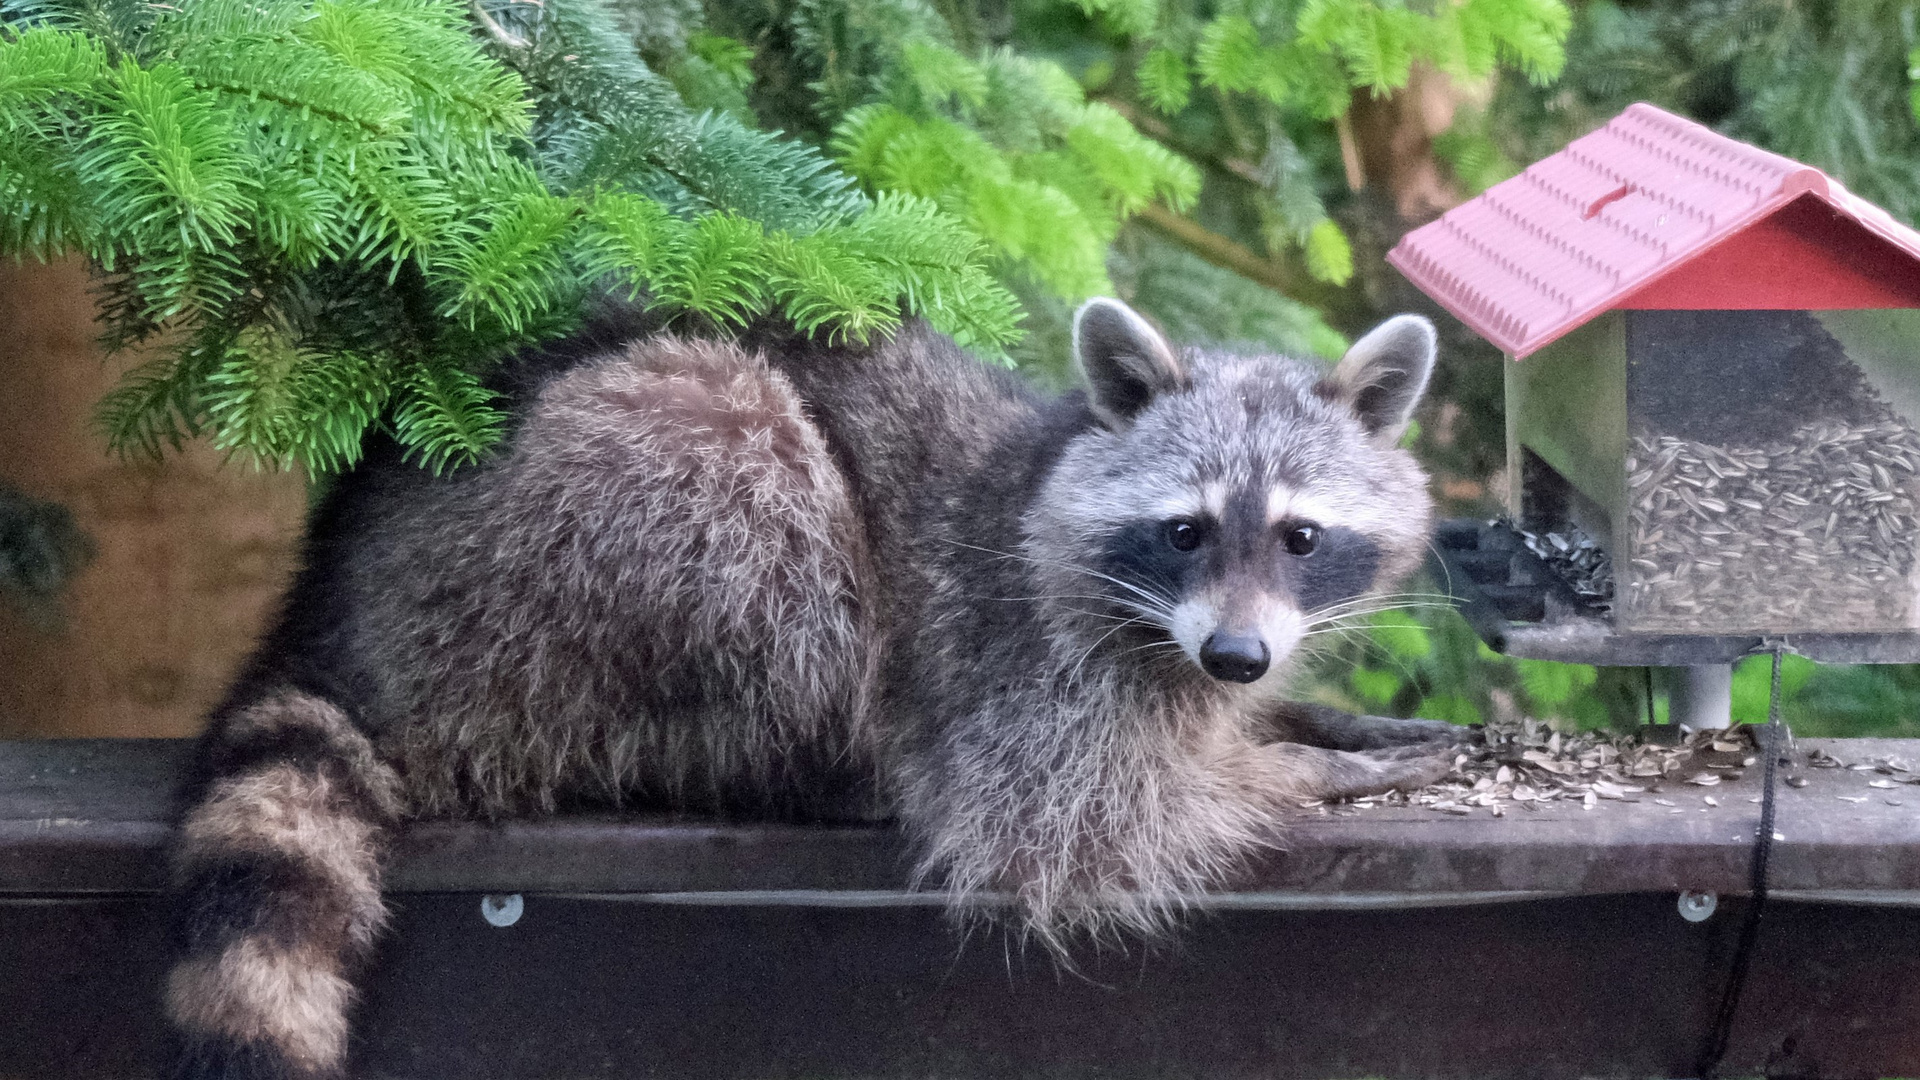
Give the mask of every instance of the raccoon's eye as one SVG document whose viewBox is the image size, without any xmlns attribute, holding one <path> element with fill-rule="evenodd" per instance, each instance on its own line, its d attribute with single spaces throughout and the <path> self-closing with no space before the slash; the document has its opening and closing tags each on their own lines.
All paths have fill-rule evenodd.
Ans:
<svg viewBox="0 0 1920 1080">
<path fill-rule="evenodd" d="M 1283 537 L 1283 543 L 1290 554 L 1303 557 L 1312 554 L 1316 549 L 1320 541 L 1320 530 L 1318 526 L 1310 523 L 1299 523 L 1289 527 Z"/>
<path fill-rule="evenodd" d="M 1165 533 L 1168 543 L 1177 550 L 1184 552 L 1192 551 L 1198 547 L 1202 538 L 1201 530 L 1191 521 L 1183 519 L 1177 519 L 1165 523 Z"/>
</svg>

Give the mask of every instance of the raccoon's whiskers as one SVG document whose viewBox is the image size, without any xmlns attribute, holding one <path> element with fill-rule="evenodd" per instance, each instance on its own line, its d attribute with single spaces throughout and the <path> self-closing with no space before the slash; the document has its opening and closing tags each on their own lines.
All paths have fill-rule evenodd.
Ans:
<svg viewBox="0 0 1920 1080">
<path fill-rule="evenodd" d="M 1094 594 L 1037 594 L 1030 596 L 995 597 L 990 599 L 1009 602 L 1051 600 L 1055 601 L 1074 600 L 1088 600 L 1118 604 L 1149 618 L 1161 620 L 1171 617 L 1171 610 L 1152 609 L 1123 598 Z M 1067 610 L 1090 617 L 1110 620 L 1122 618 L 1111 614 L 1062 604 Z"/>
<path fill-rule="evenodd" d="M 1170 653 L 1182 659 L 1186 658 L 1184 648 L 1179 642 L 1169 639 L 1161 641 L 1154 641 L 1128 648 L 1120 655 L 1125 656 L 1145 652 L 1159 654 L 1148 658 L 1154 660 L 1166 659 L 1165 654 Z"/>
<path fill-rule="evenodd" d="M 1319 637 L 1334 637 L 1367 640 L 1370 625 L 1365 623 L 1336 622 L 1312 627 L 1301 635 L 1301 641 Z"/>
<path fill-rule="evenodd" d="M 1353 606 L 1379 602 L 1423 601 L 1437 604 L 1450 602 L 1451 597 L 1443 593 L 1402 591 L 1402 592 L 1371 593 L 1353 597 L 1334 605 L 1330 605 L 1329 609 L 1336 609 L 1343 606 Z"/>
<path fill-rule="evenodd" d="M 1365 620 L 1375 615 L 1391 611 L 1412 610 L 1427 610 L 1435 605 L 1419 598 L 1419 594 L 1403 594 L 1399 596 L 1386 596 L 1352 601 L 1307 614 L 1308 635 L 1336 631 L 1365 630 Z"/>
<path fill-rule="evenodd" d="M 1065 680 L 1070 685 L 1077 682 L 1081 671 L 1087 661 L 1097 649 L 1116 633 L 1130 625 L 1151 625 L 1149 620 L 1142 618 L 1136 618 L 1123 621 L 1108 630 L 1085 649 Z"/>
<path fill-rule="evenodd" d="M 1427 610 L 1429 605 L 1417 604 L 1415 605 L 1384 605 L 1345 612 L 1330 616 L 1316 615 L 1311 618 L 1309 624 L 1316 627 L 1338 623 L 1352 623 L 1360 626 L 1360 621 L 1373 615 L 1392 611 L 1413 610 Z"/>
<path fill-rule="evenodd" d="M 1141 586 L 1083 565 L 1062 560 L 1042 559 L 1022 553 L 1002 551 L 956 541 L 948 541 L 957 546 L 1036 566 L 1060 569 L 1089 576 L 1118 586 L 1138 596 L 1162 615 L 1170 619 L 1172 615 L 1172 607 L 1168 598 Z M 1100 599 L 1118 600 L 1111 597 L 1100 597 Z"/>
<path fill-rule="evenodd" d="M 1106 573 L 1078 564 L 1055 560 L 1037 560 L 1029 558 L 1028 562 L 1034 565 L 1048 566 L 1086 575 L 1118 586 L 1139 597 L 1140 601 L 1132 601 L 1118 597 L 1103 597 L 1114 602 L 1136 607 L 1145 607 L 1171 619 L 1173 611 L 1169 598 L 1143 587 Z"/>
<path fill-rule="evenodd" d="M 1151 619 L 1153 614 L 1128 604 L 1128 609 L 1136 614 L 1121 615 L 1065 604 L 1061 604 L 1063 609 L 1085 617 L 1106 621 L 1126 623 L 1135 623 L 1143 621 L 1143 617 Z M 1012 601 L 1025 600 L 1059 600 L 1063 597 L 1038 596 L 1034 597 L 1014 597 L 992 598 L 998 600 Z M 1089 599 L 1114 602 L 1112 597 L 1085 597 Z M 1072 599 L 1078 597 L 1066 597 Z"/>
<path fill-rule="evenodd" d="M 1446 560 L 1442 555 L 1433 538 L 1430 535 L 1424 545 L 1431 557 L 1427 562 L 1429 566 L 1436 565 L 1440 568 L 1442 579 L 1440 583 L 1443 589 L 1447 590 L 1446 601 L 1451 602 L 1454 595 L 1454 587 L 1451 568 Z"/>
<path fill-rule="evenodd" d="M 1316 621 L 1337 617 L 1343 617 L 1364 609 L 1370 611 L 1410 608 L 1437 607 L 1451 600 L 1445 594 L 1404 592 L 1361 596 L 1322 608 L 1308 614 Z"/>
<path fill-rule="evenodd" d="M 1366 627 L 1350 626 L 1331 626 L 1307 631 L 1300 637 L 1303 642 L 1316 637 L 1333 636 L 1344 638 L 1348 638 L 1358 634 L 1364 634 Z"/>
</svg>

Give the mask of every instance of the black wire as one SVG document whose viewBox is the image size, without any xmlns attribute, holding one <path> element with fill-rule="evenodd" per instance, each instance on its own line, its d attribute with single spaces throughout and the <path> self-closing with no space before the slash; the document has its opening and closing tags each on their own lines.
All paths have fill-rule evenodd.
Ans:
<svg viewBox="0 0 1920 1080">
<path fill-rule="evenodd" d="M 1768 893 L 1768 866 L 1774 839 L 1775 803 L 1775 777 L 1780 725 L 1781 645 L 1773 646 L 1768 720 L 1761 732 L 1761 750 L 1764 763 L 1761 813 L 1751 864 L 1750 897 L 1741 926 L 1725 991 L 1697 1075 L 1704 1080 L 1711 1080 L 1727 1050 L 1733 1022 L 1749 970 Z"/>
</svg>

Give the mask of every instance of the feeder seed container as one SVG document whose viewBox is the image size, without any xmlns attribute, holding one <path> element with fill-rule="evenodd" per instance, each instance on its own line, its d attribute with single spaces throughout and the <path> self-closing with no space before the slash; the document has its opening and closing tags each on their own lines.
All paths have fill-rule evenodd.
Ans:
<svg viewBox="0 0 1920 1080">
<path fill-rule="evenodd" d="M 1602 128 L 1405 237 L 1388 257 L 1413 283 L 1507 353 L 1506 393 L 1510 512 L 1523 530 L 1596 540 L 1604 565 L 1574 571 L 1612 578 L 1612 624 L 1618 632 L 1705 634 L 1898 631 L 1920 626 L 1915 542 L 1920 511 L 1920 236 L 1817 170 L 1731 139 L 1645 104 L 1636 104 Z"/>
</svg>

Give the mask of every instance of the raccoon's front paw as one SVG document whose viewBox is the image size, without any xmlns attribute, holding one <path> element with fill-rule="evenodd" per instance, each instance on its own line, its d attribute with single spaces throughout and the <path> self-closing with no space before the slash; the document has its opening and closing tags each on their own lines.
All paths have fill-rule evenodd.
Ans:
<svg viewBox="0 0 1920 1080">
<path fill-rule="evenodd" d="M 1281 740 L 1342 751 L 1372 751 L 1396 747 L 1441 744 L 1456 745 L 1473 741 L 1478 737 L 1479 730 L 1436 720 L 1393 718 L 1354 714 L 1327 706 L 1302 702 L 1286 702 L 1276 708 L 1271 718 L 1274 730 Z"/>
<path fill-rule="evenodd" d="M 1438 720 L 1389 718 L 1364 715 L 1356 717 L 1363 736 L 1372 743 L 1363 749 L 1384 749 L 1392 747 L 1417 747 L 1427 744 L 1441 744 L 1456 746 L 1472 743 L 1479 738 L 1480 729 Z"/>
<path fill-rule="evenodd" d="M 1449 775 L 1454 767 L 1457 753 L 1452 743 L 1430 742 L 1361 751 L 1336 751 L 1342 767 L 1333 770 L 1324 798 L 1346 798 L 1381 794 L 1391 790 L 1412 791 L 1440 781 Z"/>
<path fill-rule="evenodd" d="M 1296 800 L 1335 799 L 1379 794 L 1396 789 L 1411 791 L 1438 781 L 1449 774 L 1459 753 L 1451 744 L 1429 742 L 1416 745 L 1361 751 L 1334 750 L 1295 743 L 1273 743 L 1255 748 L 1251 755 L 1222 762 L 1261 790 Z M 1253 767 L 1241 773 L 1242 764 Z"/>
<path fill-rule="evenodd" d="M 1383 769 L 1393 776 L 1392 788 L 1409 791 L 1439 782 L 1451 774 L 1459 757 L 1456 740 L 1450 738 L 1444 741 L 1432 741 L 1365 752 L 1369 756 L 1379 760 Z"/>
</svg>

